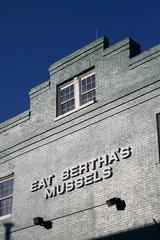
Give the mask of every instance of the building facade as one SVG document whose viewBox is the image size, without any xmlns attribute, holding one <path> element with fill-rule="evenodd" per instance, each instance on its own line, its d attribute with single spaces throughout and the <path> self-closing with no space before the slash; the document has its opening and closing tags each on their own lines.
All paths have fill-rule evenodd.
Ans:
<svg viewBox="0 0 160 240">
<path fill-rule="evenodd" d="M 30 100 L 30 109 L 19 115 L 0 124 L 0 239 L 23 240 L 65 240 L 114 239 L 160 239 L 160 162 L 159 158 L 160 100 L 160 46 L 158 45 L 145 52 L 140 53 L 140 45 L 128 38 L 110 47 L 107 39 L 103 37 L 49 66 L 50 80 L 32 89 L 29 94 Z"/>
</svg>

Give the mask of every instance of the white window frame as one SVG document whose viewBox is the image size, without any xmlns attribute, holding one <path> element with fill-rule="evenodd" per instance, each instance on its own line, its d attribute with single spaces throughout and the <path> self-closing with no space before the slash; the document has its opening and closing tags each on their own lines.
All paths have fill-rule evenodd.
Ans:
<svg viewBox="0 0 160 240">
<path fill-rule="evenodd" d="M 93 69 L 88 72 L 76 77 L 67 83 L 64 84 L 59 86 L 58 88 L 58 92 L 57 97 L 58 95 L 58 102 L 57 100 L 58 105 L 57 112 L 58 110 L 57 114 L 58 116 L 54 119 L 55 121 L 64 117 L 72 113 L 89 105 L 95 102 L 95 99 L 92 100 L 87 102 L 88 103 L 81 104 L 81 96 L 84 94 L 81 94 L 81 81 L 86 78 L 94 74 L 95 74 L 95 69 Z M 61 108 L 60 97 L 59 91 L 62 90 L 67 87 L 73 84 L 74 86 L 74 95 L 75 107 L 74 109 L 67 112 L 63 114 L 61 112 Z M 91 91 L 90 89 L 88 92 Z"/>
<path fill-rule="evenodd" d="M 0 183 L 3 182 L 8 181 L 6 180 L 14 179 L 14 174 L 13 174 L 0 178 Z M 8 195 L 4 197 L 0 197 L 0 201 L 10 198 L 12 198 L 12 204 L 13 202 L 13 191 L 11 195 Z M 11 211 L 11 213 L 1 216 L 0 215 L 0 220 L 4 220 L 5 219 L 11 217 L 12 213 Z M 14 186 L 14 181 L 13 183 L 13 188 Z M 13 204 L 12 205 L 13 207 Z"/>
<path fill-rule="evenodd" d="M 79 86 L 80 92 L 80 97 L 79 95 L 80 101 L 80 105 L 82 105 L 87 104 L 85 103 L 83 104 L 81 101 L 81 97 L 87 93 L 92 91 L 96 89 L 97 88 L 94 88 L 85 92 L 86 93 L 82 93 L 81 91 L 82 83 L 81 85 L 82 80 L 83 80 L 90 76 L 95 75 L 95 71 L 91 70 L 93 71 L 91 71 L 86 74 L 82 74 L 84 75 L 80 76 Z M 91 101 L 86 102 L 88 103 L 89 102 Z"/>
<path fill-rule="evenodd" d="M 74 82 L 72 79 L 69 83 L 64 84 L 58 88 L 58 112 L 59 116 L 66 114 L 67 113 L 62 114 L 61 111 L 61 105 L 70 100 L 72 100 L 70 99 L 61 103 L 59 103 L 60 96 L 59 92 L 61 91 L 59 90 L 62 90 L 72 85 L 73 85 L 75 89 Z M 74 97 L 72 99 L 75 99 L 75 94 Z"/>
</svg>

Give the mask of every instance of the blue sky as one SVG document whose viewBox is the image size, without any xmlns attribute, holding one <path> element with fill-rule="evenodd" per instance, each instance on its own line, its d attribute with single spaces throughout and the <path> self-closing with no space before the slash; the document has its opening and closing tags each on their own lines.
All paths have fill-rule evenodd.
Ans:
<svg viewBox="0 0 160 240">
<path fill-rule="evenodd" d="M 29 100 L 28 93 L 31 88 L 49 79 L 48 70 L 49 66 L 53 63 L 96 39 L 96 28 L 100 37 L 104 35 L 108 37 L 111 45 L 127 37 L 131 37 L 136 41 L 142 45 L 142 51 L 160 43 L 160 0 L 138 0 L 131 1 L 123 0 L 65 0 L 0 0 L 0 69 L 0 122 L 4 121 L 28 109 L 29 109 Z"/>
</svg>

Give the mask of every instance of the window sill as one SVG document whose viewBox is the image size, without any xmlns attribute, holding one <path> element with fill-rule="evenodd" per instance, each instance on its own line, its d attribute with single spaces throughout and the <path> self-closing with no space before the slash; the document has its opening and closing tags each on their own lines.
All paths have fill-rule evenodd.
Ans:
<svg viewBox="0 0 160 240">
<path fill-rule="evenodd" d="M 8 214 L 0 217 L 0 221 L 3 220 L 4 220 L 11 217 L 11 214 Z"/>
<path fill-rule="evenodd" d="M 95 100 L 92 100 L 87 103 L 82 105 L 77 108 L 70 111 L 55 118 L 54 121 L 57 121 L 75 112 L 77 112 L 77 111 L 82 109 L 96 102 Z"/>
</svg>

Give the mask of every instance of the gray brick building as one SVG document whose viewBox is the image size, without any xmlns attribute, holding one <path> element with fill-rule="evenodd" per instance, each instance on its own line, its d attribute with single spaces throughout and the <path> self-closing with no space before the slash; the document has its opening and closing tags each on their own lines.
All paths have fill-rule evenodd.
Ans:
<svg viewBox="0 0 160 240">
<path fill-rule="evenodd" d="M 29 94 L 30 100 L 30 109 L 19 115 L 0 124 L 0 239 L 23 240 L 76 240 L 99 239 L 160 239 L 160 188 L 159 141 L 160 85 L 160 44 L 141 53 L 139 44 L 128 38 L 110 47 L 107 39 L 103 37 L 75 52 L 50 66 L 49 70 L 50 80 L 32 89 Z"/>
</svg>

